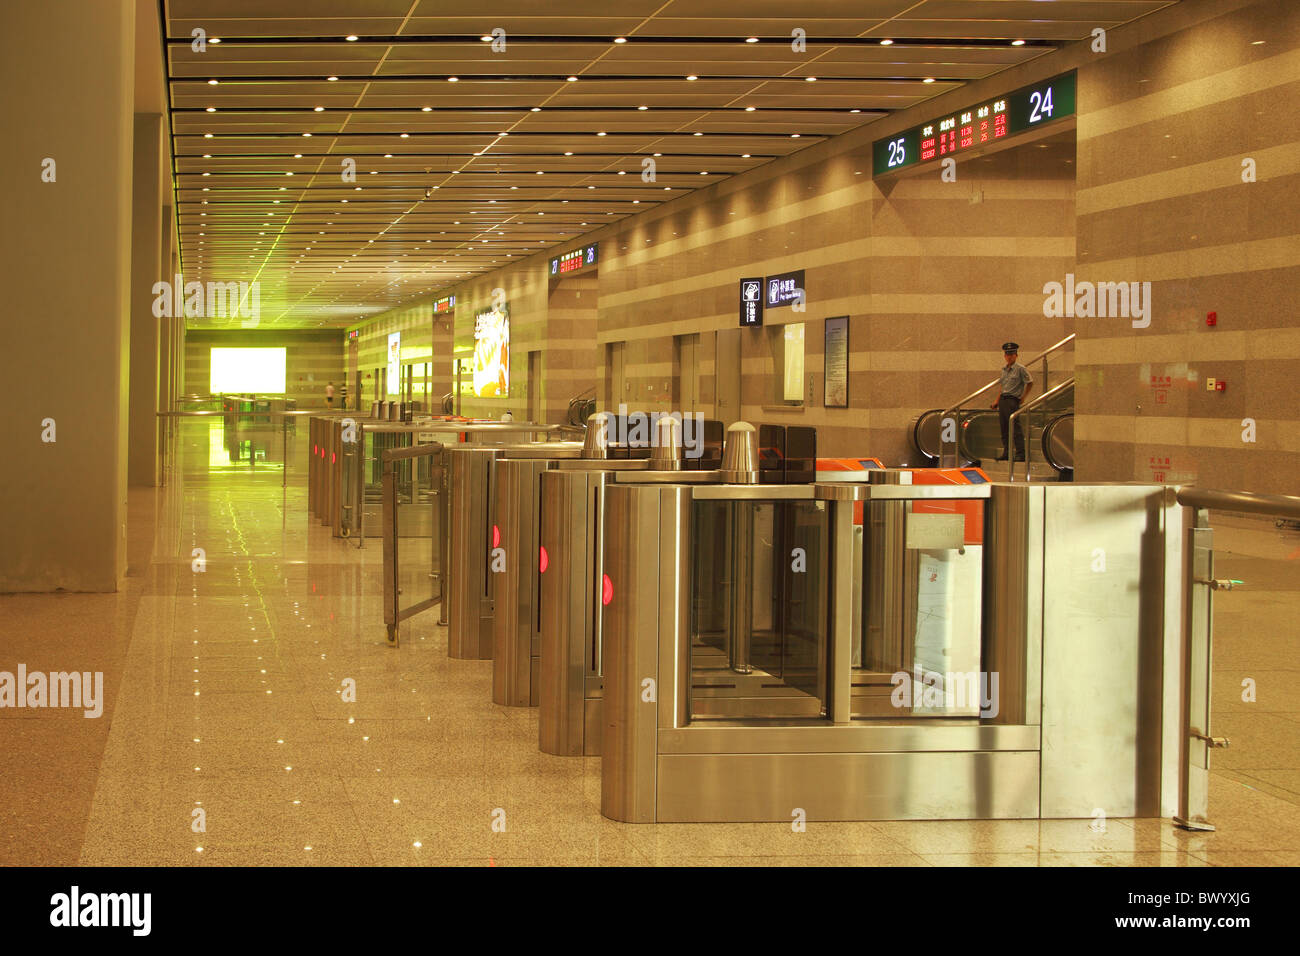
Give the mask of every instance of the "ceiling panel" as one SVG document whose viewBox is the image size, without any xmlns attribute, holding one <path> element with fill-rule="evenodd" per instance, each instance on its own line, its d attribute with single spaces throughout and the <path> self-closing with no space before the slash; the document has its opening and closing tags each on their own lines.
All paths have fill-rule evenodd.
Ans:
<svg viewBox="0 0 1300 956">
<path fill-rule="evenodd" d="M 527 255 L 572 244 L 583 234 L 1043 54 L 1064 43 L 1164 7 L 1167 0 L 799 0 L 568 0 L 559 8 L 528 0 L 164 0 L 177 216 L 187 279 L 260 282 L 262 327 L 344 326 Z M 240 327 L 239 318 L 191 319 L 194 327 Z M 191 32 L 201 27 L 210 40 L 205 50 L 193 50 Z M 504 51 L 485 41 L 496 27 L 506 30 Z M 647 157 L 656 163 L 653 182 L 640 178 Z M 796 27 L 806 34 L 805 50 L 790 45 Z"/>
</svg>

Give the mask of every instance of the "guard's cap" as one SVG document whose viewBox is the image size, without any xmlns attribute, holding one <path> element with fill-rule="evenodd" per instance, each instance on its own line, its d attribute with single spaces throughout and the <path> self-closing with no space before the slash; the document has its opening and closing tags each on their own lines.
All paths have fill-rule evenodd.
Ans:
<svg viewBox="0 0 1300 956">
<path fill-rule="evenodd" d="M 1018 353 L 1019 349 L 1018 343 L 1012 342 L 1007 342 L 1003 344 L 1002 349 L 1005 353 Z"/>
</svg>

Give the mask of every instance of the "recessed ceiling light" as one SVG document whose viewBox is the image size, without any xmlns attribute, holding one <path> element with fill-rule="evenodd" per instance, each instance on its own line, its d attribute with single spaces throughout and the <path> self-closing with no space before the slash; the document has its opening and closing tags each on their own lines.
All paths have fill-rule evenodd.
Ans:
<svg viewBox="0 0 1300 956">
<path fill-rule="evenodd" d="M 542 108 L 538 107 L 533 107 L 532 109 L 531 107 L 531 112 L 540 112 Z"/>
<path fill-rule="evenodd" d="M 745 42 L 750 43 L 755 43 L 759 42 L 759 38 L 755 37 L 756 36 L 752 36 L 747 38 Z"/>
<path fill-rule="evenodd" d="M 698 137 L 703 135 L 703 133 L 698 131 L 693 134 L 693 135 Z"/>
<path fill-rule="evenodd" d="M 567 81 L 570 82 L 576 82 L 578 79 L 578 77 L 572 75 L 567 77 Z"/>
<path fill-rule="evenodd" d="M 800 138 L 800 134 L 796 133 L 797 134 L 791 134 L 791 138 Z"/>
<path fill-rule="evenodd" d="M 353 42 L 358 40 L 358 36 L 354 35 L 349 35 L 344 38 L 349 42 Z"/>
<path fill-rule="evenodd" d="M 294 154 L 294 158 L 302 158 L 303 154 Z"/>
<path fill-rule="evenodd" d="M 751 158 L 751 154 L 742 154 L 742 158 Z"/>
<path fill-rule="evenodd" d="M 211 154 L 203 154 L 203 158 L 208 159 L 206 158 L 211 158 Z"/>
<path fill-rule="evenodd" d="M 627 38 L 622 36 L 614 38 L 613 42 L 617 44 L 622 44 L 627 42 Z"/>
<path fill-rule="evenodd" d="M 885 46 L 891 45 L 895 42 L 891 39 L 883 39 L 880 41 L 880 45 Z"/>
<path fill-rule="evenodd" d="M 430 112 L 432 111 L 432 107 L 426 106 L 422 107 L 422 112 Z"/>
<path fill-rule="evenodd" d="M 209 86 L 210 85 L 218 85 L 219 80 L 215 79 L 210 79 L 207 81 Z"/>
<path fill-rule="evenodd" d="M 853 109 L 849 111 L 854 114 L 860 113 L 862 111 L 859 109 Z"/>
<path fill-rule="evenodd" d="M 322 106 L 318 106 L 314 107 L 314 112 L 320 112 L 324 111 L 325 108 Z"/>
<path fill-rule="evenodd" d="M 596 134 L 596 135 L 600 137 L 603 137 L 607 135 L 605 131 L 601 131 Z"/>
<path fill-rule="evenodd" d="M 400 133 L 400 138 L 409 138 L 409 134 L 407 133 L 402 133 L 401 135 Z"/>
<path fill-rule="evenodd" d="M 698 79 L 698 75 L 687 75 L 686 80 L 690 81 L 694 81 Z"/>
<path fill-rule="evenodd" d="M 213 138 L 213 134 L 209 133 L 205 133 L 203 138 Z"/>
<path fill-rule="evenodd" d="M 1022 39 L 1018 39 L 1011 42 L 1011 46 L 1023 46 L 1026 42 Z"/>
<path fill-rule="evenodd" d="M 491 42 L 493 38 L 491 35 L 484 35 L 479 38 L 483 42 Z"/>
<path fill-rule="evenodd" d="M 301 135 L 306 138 L 309 138 L 313 135 L 309 132 L 306 132 Z"/>
<path fill-rule="evenodd" d="M 338 77 L 332 75 L 327 77 L 327 80 L 332 82 L 338 80 Z"/>
<path fill-rule="evenodd" d="M 458 82 L 459 78 L 455 76 L 450 76 L 447 78 L 448 82 Z"/>
<path fill-rule="evenodd" d="M 809 77 L 805 77 L 805 81 L 811 82 L 815 82 L 818 78 L 814 76 L 807 76 Z"/>
<path fill-rule="evenodd" d="M 637 107 L 639 111 L 644 111 L 648 110 L 648 106 L 642 105 Z"/>
</svg>

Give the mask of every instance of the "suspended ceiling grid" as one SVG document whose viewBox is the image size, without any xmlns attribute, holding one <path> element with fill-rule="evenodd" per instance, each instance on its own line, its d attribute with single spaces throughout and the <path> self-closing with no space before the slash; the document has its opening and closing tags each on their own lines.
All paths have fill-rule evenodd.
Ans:
<svg viewBox="0 0 1300 956">
<path fill-rule="evenodd" d="M 562 252 L 590 231 L 1028 60 L 1061 45 L 1150 13 L 1174 0 L 687 0 L 572 0 L 550 5 L 532 0 L 162 0 L 178 217 L 185 277 L 206 282 L 259 281 L 261 328 L 342 327 L 549 247 Z M 239 328 L 239 317 L 190 318 L 192 328 Z M 646 158 L 654 160 L 654 181 L 642 179 Z M 797 29 L 807 38 L 802 52 L 791 46 Z"/>
</svg>

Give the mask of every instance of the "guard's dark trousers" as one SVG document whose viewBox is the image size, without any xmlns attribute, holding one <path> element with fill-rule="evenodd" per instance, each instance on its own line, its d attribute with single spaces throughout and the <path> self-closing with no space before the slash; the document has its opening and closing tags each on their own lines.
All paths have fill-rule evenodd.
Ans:
<svg viewBox="0 0 1300 956">
<path fill-rule="evenodd" d="M 1019 409 L 1021 403 L 1019 398 L 1007 395 L 1003 395 L 999 397 L 998 408 L 1002 445 L 1002 456 L 1006 457 L 1008 446 L 1008 424 L 1010 416 Z M 1015 427 L 1014 444 L 1014 454 L 1016 459 L 1023 459 L 1025 452 L 1024 440 L 1021 421 L 1017 420 Z"/>
</svg>

